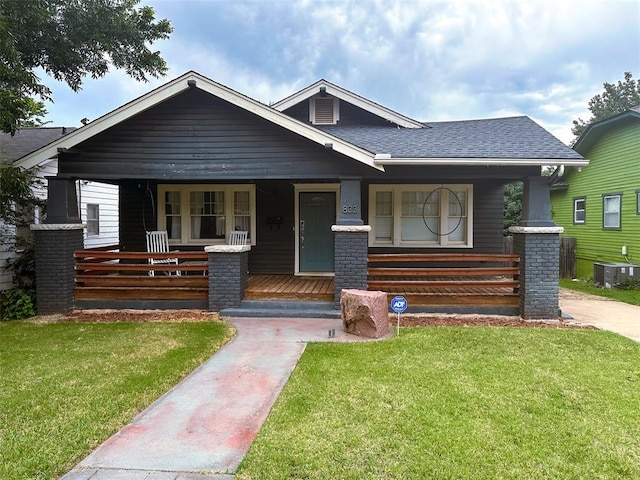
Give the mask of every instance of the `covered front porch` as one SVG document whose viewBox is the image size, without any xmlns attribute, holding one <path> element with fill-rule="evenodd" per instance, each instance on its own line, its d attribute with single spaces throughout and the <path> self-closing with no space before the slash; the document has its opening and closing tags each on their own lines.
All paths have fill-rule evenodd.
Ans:
<svg viewBox="0 0 640 480">
<path fill-rule="evenodd" d="M 367 289 L 387 292 L 389 299 L 401 294 L 409 301 L 410 311 L 478 312 L 517 315 L 519 300 L 519 257 L 515 255 L 491 254 L 410 254 L 393 255 L 369 254 L 367 264 Z M 211 290 L 209 270 L 219 268 L 210 265 L 208 252 L 172 252 L 164 254 L 141 252 L 127 252 L 114 245 L 110 247 L 75 251 L 74 308 L 188 308 L 207 309 L 218 292 Z M 230 307 L 245 306 L 264 309 L 271 305 L 277 305 L 314 302 L 329 304 L 335 309 L 336 290 L 334 277 L 278 274 L 247 274 L 239 304 Z M 158 263 L 150 264 L 149 259 L 164 255 L 177 258 L 177 264 Z"/>
</svg>

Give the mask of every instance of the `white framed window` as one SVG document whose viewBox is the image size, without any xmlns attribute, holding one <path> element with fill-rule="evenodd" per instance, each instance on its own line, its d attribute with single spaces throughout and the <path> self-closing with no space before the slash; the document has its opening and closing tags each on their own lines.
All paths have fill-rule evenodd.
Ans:
<svg viewBox="0 0 640 480">
<path fill-rule="evenodd" d="M 86 220 L 87 236 L 96 236 L 100 234 L 99 223 L 99 204 L 86 204 Z"/>
<path fill-rule="evenodd" d="M 171 244 L 195 244 L 199 245 L 218 244 L 225 244 L 229 234 L 233 230 L 248 231 L 248 244 L 255 245 L 255 230 L 256 226 L 255 209 L 255 185 L 159 185 L 158 190 L 158 229 L 167 231 Z"/>
<path fill-rule="evenodd" d="M 574 198 L 574 217 L 573 224 L 584 224 L 586 217 L 586 197 L 581 197 L 579 198 Z"/>
<path fill-rule="evenodd" d="M 621 227 L 620 217 L 621 211 L 621 194 L 610 194 L 606 195 L 603 195 L 603 229 L 620 229 Z"/>
<path fill-rule="evenodd" d="M 339 109 L 339 99 L 337 98 L 326 96 L 315 96 L 309 99 L 309 119 L 312 124 L 329 125 L 338 123 L 340 110 Z"/>
<path fill-rule="evenodd" d="M 369 246 L 424 247 L 450 247 L 471 248 L 473 244 L 473 234 L 472 230 L 473 220 L 473 185 L 453 185 L 449 184 L 417 185 L 369 185 L 369 219 L 372 229 L 369 239 Z"/>
</svg>

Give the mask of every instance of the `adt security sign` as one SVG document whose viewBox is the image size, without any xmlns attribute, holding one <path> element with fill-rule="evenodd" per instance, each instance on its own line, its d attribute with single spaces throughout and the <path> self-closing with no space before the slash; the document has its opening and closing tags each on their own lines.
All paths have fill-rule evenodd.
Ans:
<svg viewBox="0 0 640 480">
<path fill-rule="evenodd" d="M 391 309 L 395 312 L 399 314 L 404 312 L 407 308 L 407 300 L 402 296 L 397 296 L 392 299 L 391 304 Z"/>
</svg>

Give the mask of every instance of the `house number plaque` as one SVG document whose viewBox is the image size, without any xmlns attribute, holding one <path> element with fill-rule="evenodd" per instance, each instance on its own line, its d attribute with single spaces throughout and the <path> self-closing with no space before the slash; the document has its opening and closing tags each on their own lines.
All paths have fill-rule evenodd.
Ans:
<svg viewBox="0 0 640 480">
<path fill-rule="evenodd" d="M 357 214 L 358 212 L 358 206 L 356 205 L 343 205 L 342 208 L 342 213 L 345 214 Z"/>
</svg>

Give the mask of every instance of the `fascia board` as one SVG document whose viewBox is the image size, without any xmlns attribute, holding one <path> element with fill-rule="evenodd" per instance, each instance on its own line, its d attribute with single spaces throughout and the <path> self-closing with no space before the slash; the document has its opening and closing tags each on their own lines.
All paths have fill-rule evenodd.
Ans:
<svg viewBox="0 0 640 480">
<path fill-rule="evenodd" d="M 572 159 L 544 158 L 530 159 L 508 158 L 407 158 L 393 158 L 382 155 L 378 155 L 375 160 L 376 165 L 388 166 L 397 165 L 405 166 L 416 165 L 420 166 L 437 165 L 466 166 L 552 166 L 556 165 L 575 166 L 586 166 L 590 163 L 588 159 Z"/>
<path fill-rule="evenodd" d="M 339 99 L 353 104 L 367 111 L 406 128 L 424 128 L 423 124 L 356 94 L 344 89 L 325 80 L 320 80 L 300 91 L 272 105 L 273 108 L 281 112 L 309 98 L 318 93 L 320 87 L 325 87 L 327 93 Z"/>
</svg>

